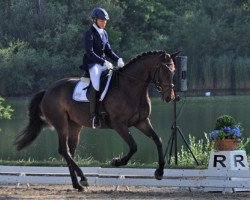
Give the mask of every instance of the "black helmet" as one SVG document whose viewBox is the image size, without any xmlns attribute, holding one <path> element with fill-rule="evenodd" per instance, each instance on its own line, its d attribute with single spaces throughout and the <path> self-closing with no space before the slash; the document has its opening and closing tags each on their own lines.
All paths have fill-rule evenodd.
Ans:
<svg viewBox="0 0 250 200">
<path fill-rule="evenodd" d="M 109 20 L 109 16 L 107 12 L 102 8 L 99 7 L 95 8 L 92 12 L 91 17 L 92 19 L 96 19 Z"/>
</svg>

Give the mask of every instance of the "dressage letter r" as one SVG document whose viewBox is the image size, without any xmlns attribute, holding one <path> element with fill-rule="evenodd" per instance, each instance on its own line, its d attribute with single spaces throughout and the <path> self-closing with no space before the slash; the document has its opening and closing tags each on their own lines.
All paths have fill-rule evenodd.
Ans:
<svg viewBox="0 0 250 200">
<path fill-rule="evenodd" d="M 225 159 L 226 161 L 226 156 L 222 155 L 214 155 L 214 162 L 213 167 L 217 167 L 217 163 L 220 163 L 222 167 L 226 167 L 226 165 L 224 163 Z"/>
<path fill-rule="evenodd" d="M 242 162 L 244 159 L 245 158 L 241 155 L 234 155 L 234 161 L 235 167 L 237 167 L 237 163 L 238 163 L 243 167 L 245 167 L 244 163 Z"/>
</svg>

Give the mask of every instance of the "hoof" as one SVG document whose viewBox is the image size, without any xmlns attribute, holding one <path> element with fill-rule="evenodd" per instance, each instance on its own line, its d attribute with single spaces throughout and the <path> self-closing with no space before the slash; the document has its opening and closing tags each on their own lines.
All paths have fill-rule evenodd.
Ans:
<svg viewBox="0 0 250 200">
<path fill-rule="evenodd" d="M 76 185 L 74 186 L 73 187 L 73 188 L 78 190 L 78 192 L 80 192 L 84 191 L 84 188 L 80 185 Z"/>
<path fill-rule="evenodd" d="M 89 185 L 87 180 L 81 180 L 80 183 L 81 185 L 86 187 L 89 186 Z"/>
<path fill-rule="evenodd" d="M 155 178 L 158 180 L 162 180 L 163 176 L 163 170 L 157 169 L 156 170 L 154 174 Z"/>
<path fill-rule="evenodd" d="M 121 163 L 121 159 L 119 158 L 113 158 L 110 164 L 112 165 L 110 166 L 118 167 L 122 165 L 125 165 Z"/>
</svg>

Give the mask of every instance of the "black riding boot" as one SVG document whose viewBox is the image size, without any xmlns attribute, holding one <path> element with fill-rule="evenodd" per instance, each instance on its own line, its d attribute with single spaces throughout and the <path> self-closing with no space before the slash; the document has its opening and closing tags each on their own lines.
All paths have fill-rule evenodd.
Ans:
<svg viewBox="0 0 250 200">
<path fill-rule="evenodd" d="M 99 92 L 97 91 L 93 88 L 91 88 L 90 95 L 90 109 L 91 119 L 92 127 L 93 129 L 100 127 L 99 113 L 98 106 L 99 96 Z"/>
</svg>

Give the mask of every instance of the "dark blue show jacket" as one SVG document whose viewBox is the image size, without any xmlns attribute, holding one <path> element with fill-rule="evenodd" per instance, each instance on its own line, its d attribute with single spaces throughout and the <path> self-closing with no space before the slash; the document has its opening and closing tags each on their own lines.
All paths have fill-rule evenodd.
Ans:
<svg viewBox="0 0 250 200">
<path fill-rule="evenodd" d="M 103 40 L 97 30 L 92 26 L 91 28 L 86 31 L 84 40 L 85 48 L 85 53 L 83 59 L 83 64 L 82 68 L 85 70 L 92 67 L 93 65 L 97 63 L 98 64 L 103 65 L 106 59 L 106 56 L 116 62 L 117 62 L 119 58 L 112 50 L 108 40 L 108 35 L 106 31 L 104 29 L 104 33 Z"/>
</svg>

